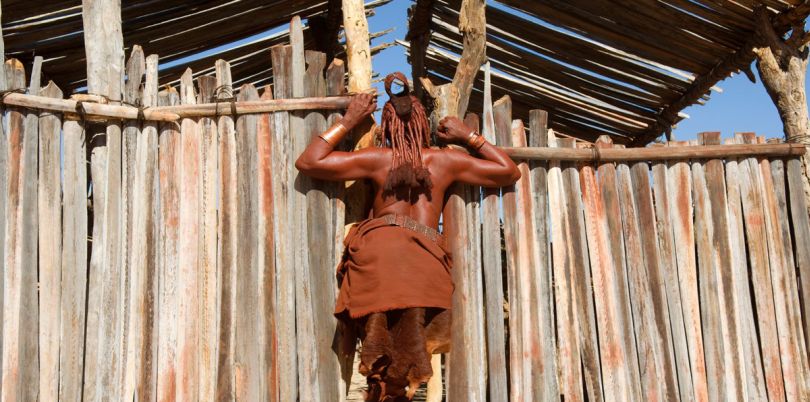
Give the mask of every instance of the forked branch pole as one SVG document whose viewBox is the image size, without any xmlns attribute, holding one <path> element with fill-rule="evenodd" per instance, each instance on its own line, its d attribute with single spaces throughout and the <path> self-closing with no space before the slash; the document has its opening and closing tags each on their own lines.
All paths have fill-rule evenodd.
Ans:
<svg viewBox="0 0 810 402">
<path fill-rule="evenodd" d="M 433 86 L 427 78 L 422 77 L 422 84 L 424 88 L 435 101 L 433 117 L 434 121 L 440 116 L 452 116 L 461 117 L 466 111 L 476 74 L 485 60 L 486 54 L 486 24 L 485 11 L 486 5 L 485 0 L 464 0 L 461 5 L 460 14 L 459 29 L 463 36 L 463 51 L 452 82 L 441 86 Z"/>
</svg>

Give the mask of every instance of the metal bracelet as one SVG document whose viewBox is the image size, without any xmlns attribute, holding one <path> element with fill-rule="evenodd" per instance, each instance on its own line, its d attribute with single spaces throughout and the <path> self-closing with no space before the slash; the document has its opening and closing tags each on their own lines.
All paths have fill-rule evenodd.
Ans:
<svg viewBox="0 0 810 402">
<path fill-rule="evenodd" d="M 341 123 L 337 123 L 318 136 L 327 143 L 332 146 L 334 146 L 341 141 L 348 131 L 348 129 Z"/>
<path fill-rule="evenodd" d="M 486 141 L 484 137 L 477 133 L 478 132 L 472 131 L 474 132 L 471 132 L 467 140 L 468 146 L 476 150 L 478 150 L 483 146 Z"/>
</svg>

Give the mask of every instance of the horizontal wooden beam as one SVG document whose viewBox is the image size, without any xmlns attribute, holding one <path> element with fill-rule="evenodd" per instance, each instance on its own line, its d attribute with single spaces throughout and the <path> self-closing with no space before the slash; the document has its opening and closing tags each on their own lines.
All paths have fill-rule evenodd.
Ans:
<svg viewBox="0 0 810 402">
<path fill-rule="evenodd" d="M 717 158 L 733 158 L 757 156 L 762 157 L 787 157 L 804 155 L 805 149 L 804 144 L 790 143 L 782 143 L 778 144 L 744 144 L 722 145 L 633 148 L 612 148 L 608 149 L 588 148 L 578 148 L 516 147 L 503 147 L 504 152 L 513 159 L 520 160 L 548 160 L 594 162 L 613 162 L 667 160 Z"/>
<path fill-rule="evenodd" d="M 236 115 L 247 114 L 266 113 L 280 111 L 313 110 L 335 110 L 347 108 L 352 98 L 351 94 L 346 96 L 312 97 L 251 101 L 233 102 L 223 101 L 216 103 L 181 105 L 152 108 L 152 110 L 169 112 L 177 114 L 182 118 L 203 117 L 211 117 L 217 115 L 230 115 L 235 111 Z"/>
<path fill-rule="evenodd" d="M 158 121 L 175 122 L 182 118 L 209 117 L 220 115 L 266 113 L 280 111 L 309 110 L 328 110 L 345 109 L 351 101 L 351 96 L 316 97 L 272 100 L 235 102 L 223 101 L 217 103 L 197 104 L 144 108 L 140 109 L 136 107 L 125 105 L 116 105 L 88 102 L 80 102 L 70 99 L 57 99 L 18 93 L 7 93 L 0 103 L 7 105 L 47 111 L 84 115 L 90 118 Z"/>
</svg>

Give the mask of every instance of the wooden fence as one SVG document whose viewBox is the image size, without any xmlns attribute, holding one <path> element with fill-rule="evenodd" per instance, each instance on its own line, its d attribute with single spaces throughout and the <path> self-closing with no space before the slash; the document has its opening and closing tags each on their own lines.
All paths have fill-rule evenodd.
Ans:
<svg viewBox="0 0 810 402">
<path fill-rule="evenodd" d="M 353 368 L 337 354 L 340 330 L 332 316 L 336 286 L 333 269 L 342 249 L 345 213 L 342 185 L 308 179 L 296 171 L 292 162 L 312 137 L 338 117 L 335 111 L 310 110 L 184 118 L 179 123 L 131 120 L 97 123 L 44 111 L 5 105 L 0 143 L 0 258 L 2 262 L 2 401 L 155 400 L 335 401 L 344 399 Z M 493 401 L 808 400 L 807 310 L 810 299 L 810 225 L 802 185 L 800 158 L 744 157 L 620 162 L 529 161 L 519 164 L 524 177 L 514 186 L 498 190 L 459 186 L 449 200 L 443 221 L 455 255 L 453 347 L 444 364 L 447 401 Z M 274 86 L 258 89 L 248 84 L 238 89 L 238 101 L 343 94 L 344 68 L 338 59 L 327 67 L 324 54 L 305 50 L 294 32 L 292 45 L 271 48 Z M 215 76 L 195 76 L 187 70 L 178 88 L 157 88 L 157 56 L 145 57 L 137 46 L 129 57 L 123 100 L 148 107 L 231 101 L 229 64 L 218 61 Z M 510 100 L 505 97 L 484 118 L 485 133 L 502 146 L 567 148 L 581 145 L 546 132 L 544 111 L 533 111 L 529 130 L 511 119 Z M 22 64 L 11 59 L 5 65 L 8 86 L 55 99 L 64 96 L 53 83 L 40 88 L 37 65 L 27 85 Z M 719 144 L 718 133 L 703 133 L 698 140 L 703 145 Z M 741 134 L 729 142 L 761 143 L 753 134 Z M 599 149 L 615 149 L 606 138 L 595 145 Z"/>
</svg>

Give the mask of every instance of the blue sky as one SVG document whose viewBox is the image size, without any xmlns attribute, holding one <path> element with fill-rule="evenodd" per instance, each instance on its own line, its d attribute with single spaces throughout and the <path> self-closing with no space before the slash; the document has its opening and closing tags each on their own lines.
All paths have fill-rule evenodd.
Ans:
<svg viewBox="0 0 810 402">
<path fill-rule="evenodd" d="M 695 139 L 697 133 L 703 131 L 720 131 L 724 137 L 731 137 L 734 132 L 751 131 L 767 137 L 782 137 L 782 126 L 775 107 L 760 82 L 751 83 L 744 74 L 737 74 L 719 83 L 722 93 L 713 92 L 711 98 L 704 106 L 696 105 L 683 110 L 691 117 L 679 123 L 673 134 L 674 139 L 679 140 Z M 370 32 L 377 32 L 393 27 L 395 31 L 374 40 L 373 45 L 404 39 L 407 32 L 407 9 L 412 3 L 407 0 L 395 0 L 390 3 L 376 9 L 376 15 L 369 19 Z M 394 71 L 402 71 L 408 77 L 411 71 L 403 48 L 395 46 L 380 52 L 373 60 L 373 69 L 382 77 Z M 493 93 L 494 99 L 504 94 Z"/>
</svg>

